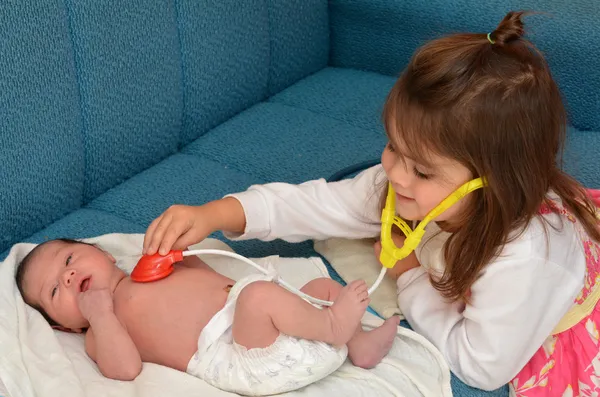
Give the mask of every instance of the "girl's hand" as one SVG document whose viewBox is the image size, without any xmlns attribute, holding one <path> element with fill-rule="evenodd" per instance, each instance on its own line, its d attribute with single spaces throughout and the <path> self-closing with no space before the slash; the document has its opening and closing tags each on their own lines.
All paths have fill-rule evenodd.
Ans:
<svg viewBox="0 0 600 397">
<path fill-rule="evenodd" d="M 420 266 L 420 265 L 414 252 L 414 250 L 409 256 L 399 261 L 397 261 L 393 268 L 387 270 L 387 276 L 395 280 L 396 280 L 404 273 L 409 270 Z M 392 233 L 392 239 L 397 246 L 401 247 L 404 243 L 405 237 L 394 233 Z M 375 256 L 379 262 L 379 260 L 382 247 L 380 241 L 377 241 L 374 245 Z"/>
<path fill-rule="evenodd" d="M 173 205 L 151 223 L 148 228 L 145 235 L 143 247 L 143 253 L 147 255 L 152 255 L 158 251 L 160 255 L 165 255 L 172 249 L 181 250 L 185 249 L 189 246 L 201 241 L 214 231 L 211 225 L 210 218 L 210 214 L 206 214 L 203 206 Z"/>
<path fill-rule="evenodd" d="M 175 205 L 170 207 L 150 224 L 145 235 L 143 246 L 143 254 L 152 255 L 157 252 L 161 255 L 166 255 L 171 249 L 182 250 L 203 240 L 212 233 L 218 230 L 222 230 L 235 233 L 242 233 L 245 228 L 245 214 L 243 208 L 237 199 L 228 197 L 199 206 Z"/>
</svg>

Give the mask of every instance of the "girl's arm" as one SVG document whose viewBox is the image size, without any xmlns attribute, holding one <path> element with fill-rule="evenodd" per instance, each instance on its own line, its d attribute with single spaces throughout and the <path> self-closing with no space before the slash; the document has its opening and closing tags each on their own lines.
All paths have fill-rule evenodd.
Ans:
<svg viewBox="0 0 600 397">
<path fill-rule="evenodd" d="M 529 242 L 516 242 L 512 250 L 505 250 L 500 258 L 487 266 L 481 276 L 471 287 L 471 302 L 467 305 L 461 302 L 450 303 L 431 285 L 428 272 L 421 267 L 407 271 L 397 280 L 399 307 L 414 330 L 428 338 L 445 356 L 452 371 L 468 385 L 486 390 L 493 390 L 512 380 L 540 347 L 573 304 L 583 285 L 583 279 L 585 258 L 578 239 L 569 238 L 567 244 L 550 238 L 550 260 L 544 256 L 547 252 L 542 246 L 545 237 L 541 230 L 538 237 L 538 246 Z"/>
<path fill-rule="evenodd" d="M 238 240 L 257 239 L 268 241 L 279 238 L 291 242 L 297 242 L 309 239 L 324 239 L 332 237 L 355 238 L 363 238 L 377 236 L 380 231 L 380 213 L 379 204 L 382 190 L 385 186 L 385 174 L 379 165 L 364 171 L 352 179 L 329 183 L 322 179 L 306 182 L 298 185 L 279 183 L 252 186 L 247 191 L 231 195 L 241 202 L 245 214 L 246 222 L 244 234 L 225 233 L 227 237 Z"/>
<path fill-rule="evenodd" d="M 386 180 L 382 169 L 379 165 L 364 171 L 352 179 L 329 183 L 322 179 L 310 181 L 299 185 L 276 183 L 251 186 L 247 191 L 229 196 L 197 207 L 193 206 L 173 205 L 151 223 L 144 238 L 143 253 L 151 255 L 157 252 L 164 256 L 170 249 L 183 249 L 202 240 L 215 231 L 220 230 L 230 239 L 242 240 L 249 239 L 273 240 L 278 238 L 291 242 L 298 242 L 310 239 L 325 239 L 331 237 L 360 238 L 377 236 L 380 230 L 380 214 L 379 203 Z"/>
</svg>

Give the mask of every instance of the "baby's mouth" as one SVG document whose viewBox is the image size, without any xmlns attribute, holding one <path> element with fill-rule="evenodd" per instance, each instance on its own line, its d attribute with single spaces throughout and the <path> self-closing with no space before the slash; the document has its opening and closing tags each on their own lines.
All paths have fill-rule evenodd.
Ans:
<svg viewBox="0 0 600 397">
<path fill-rule="evenodd" d="M 87 277 L 82 280 L 80 286 L 80 292 L 84 292 L 88 290 L 90 285 L 90 281 L 91 277 Z"/>
</svg>

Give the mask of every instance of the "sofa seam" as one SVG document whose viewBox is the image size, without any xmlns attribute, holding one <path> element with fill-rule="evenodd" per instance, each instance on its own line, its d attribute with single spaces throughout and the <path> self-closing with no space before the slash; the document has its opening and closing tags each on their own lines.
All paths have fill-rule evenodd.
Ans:
<svg viewBox="0 0 600 397">
<path fill-rule="evenodd" d="M 195 158 L 199 158 L 203 157 L 220 165 L 232 170 L 243 174 L 250 177 L 259 178 L 268 181 L 268 178 L 261 174 L 253 174 L 246 171 L 238 168 L 235 166 L 228 163 L 227 164 L 222 162 L 218 161 L 216 157 L 212 157 L 209 153 L 201 153 L 203 154 L 198 153 L 198 155 L 190 153 L 179 153 L 179 154 Z"/>
<path fill-rule="evenodd" d="M 268 103 L 278 104 L 289 108 L 303 110 L 313 114 L 321 116 L 325 118 L 331 119 L 349 126 L 361 129 L 367 131 L 374 131 L 364 127 L 365 126 L 358 125 L 336 117 L 332 117 L 323 113 L 318 112 L 313 110 L 298 106 L 293 105 L 282 101 L 275 101 L 269 98 Z"/>
<path fill-rule="evenodd" d="M 267 12 L 268 42 L 269 46 L 268 47 L 269 54 L 267 59 L 268 59 L 267 77 L 265 95 L 265 99 L 269 98 L 271 94 L 272 90 L 271 86 L 273 69 L 272 71 L 273 61 L 272 59 L 273 55 L 273 44 L 272 21 L 272 17 L 271 8 L 268 0 L 265 0 L 266 12 Z"/>
<path fill-rule="evenodd" d="M 173 5 L 175 17 L 176 34 L 178 43 L 180 66 L 181 99 L 181 112 L 179 137 L 177 145 L 177 151 L 179 152 L 183 146 L 184 134 L 186 125 L 185 118 L 186 95 L 185 94 L 185 84 L 186 80 L 185 77 L 182 40 L 181 37 L 181 31 L 179 14 L 178 9 L 178 1 L 174 0 Z"/>
<path fill-rule="evenodd" d="M 247 176 L 255 178 L 259 178 L 266 181 L 270 179 L 261 174 L 263 173 L 256 174 L 250 173 L 246 171 L 228 163 L 224 163 L 220 161 L 215 157 L 214 157 L 209 153 L 204 152 L 196 154 L 181 152 L 177 154 L 188 156 L 195 158 L 201 158 L 203 157 L 209 160 L 227 168 L 240 173 Z M 261 182 L 256 182 L 259 183 Z"/>
<path fill-rule="evenodd" d="M 77 89 L 78 102 L 81 118 L 81 128 L 80 135 L 83 152 L 83 177 L 82 186 L 80 194 L 80 203 L 79 208 L 81 208 L 87 204 L 85 195 L 87 175 L 87 158 L 88 154 L 87 152 L 86 137 L 87 125 L 84 107 L 83 104 L 82 92 L 79 63 L 77 59 L 76 51 L 76 47 L 73 30 L 72 21 L 72 13 L 67 0 L 63 0 L 67 16 L 67 26 L 73 54 L 73 61 L 75 72 L 75 78 Z"/>
</svg>

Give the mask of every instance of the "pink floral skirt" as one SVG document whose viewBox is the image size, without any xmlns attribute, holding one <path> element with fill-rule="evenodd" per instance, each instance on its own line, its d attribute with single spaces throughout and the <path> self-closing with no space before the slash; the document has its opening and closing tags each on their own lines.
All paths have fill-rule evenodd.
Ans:
<svg viewBox="0 0 600 397">
<path fill-rule="evenodd" d="M 529 362 L 513 380 L 511 386 L 516 396 L 530 397 L 547 396 L 551 397 L 600 396 L 600 349 L 599 345 L 600 313 L 600 305 L 597 304 L 590 315 L 571 328 L 557 335 L 549 337 Z"/>
<path fill-rule="evenodd" d="M 557 397 L 600 396 L 600 349 L 599 345 L 600 313 L 600 303 L 596 302 L 591 312 L 571 328 L 547 338 L 543 345 L 510 384 L 512 394 L 521 397 L 537 397 L 542 396 Z M 600 288 L 600 249 L 597 243 L 592 241 L 581 230 L 587 265 L 584 289 L 574 303 L 580 306 L 592 292 L 593 288 Z M 600 190 L 587 189 L 588 194 L 595 204 L 600 207 Z M 559 208 L 558 212 L 563 213 L 570 221 L 575 222 L 575 218 L 563 208 Z"/>
</svg>

